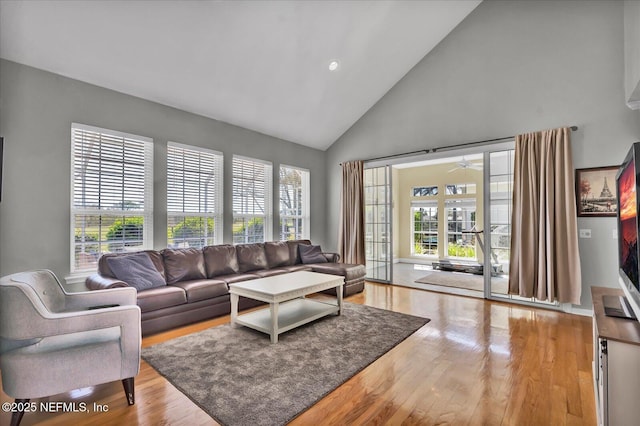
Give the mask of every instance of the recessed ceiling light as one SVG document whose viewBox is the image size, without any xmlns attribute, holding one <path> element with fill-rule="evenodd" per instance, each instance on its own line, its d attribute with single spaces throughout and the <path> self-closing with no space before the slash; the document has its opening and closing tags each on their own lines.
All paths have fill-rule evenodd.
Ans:
<svg viewBox="0 0 640 426">
<path fill-rule="evenodd" d="M 338 61 L 336 60 L 332 60 L 329 64 L 329 69 L 330 71 L 334 71 L 338 70 L 340 65 Z"/>
</svg>

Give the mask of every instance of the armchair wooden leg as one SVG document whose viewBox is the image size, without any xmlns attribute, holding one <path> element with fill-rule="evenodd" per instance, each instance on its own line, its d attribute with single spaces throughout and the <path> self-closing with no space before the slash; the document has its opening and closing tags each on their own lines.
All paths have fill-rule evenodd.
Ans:
<svg viewBox="0 0 640 426">
<path fill-rule="evenodd" d="M 20 423 L 24 414 L 24 408 L 20 411 L 15 411 L 13 412 L 10 425 L 13 426 L 18 426 Z M 25 407 L 29 401 L 31 399 L 15 399 L 16 406 L 19 407 Z"/>
<path fill-rule="evenodd" d="M 132 378 L 123 379 L 122 381 L 125 393 L 125 395 L 127 399 L 128 405 L 134 405 L 135 403 L 134 377 L 130 377 Z"/>
</svg>

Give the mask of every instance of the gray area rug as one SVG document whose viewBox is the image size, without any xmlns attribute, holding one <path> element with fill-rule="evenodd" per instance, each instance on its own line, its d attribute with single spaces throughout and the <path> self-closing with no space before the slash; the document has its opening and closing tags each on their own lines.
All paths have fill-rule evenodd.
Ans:
<svg viewBox="0 0 640 426">
<path fill-rule="evenodd" d="M 484 277 L 481 275 L 477 275 L 466 273 L 443 271 L 434 271 L 414 281 L 417 283 L 430 284 L 474 290 L 480 291 L 484 291 Z M 508 279 L 499 277 L 492 277 L 492 290 L 494 293 L 507 294 L 508 286 Z"/>
<path fill-rule="evenodd" d="M 280 335 L 278 344 L 271 344 L 268 335 L 243 327 L 234 328 L 227 324 L 175 339 L 143 349 L 142 358 L 217 421 L 226 425 L 284 425 L 430 321 L 428 319 L 351 303 L 344 303 L 342 315 L 326 317 Z"/>
</svg>

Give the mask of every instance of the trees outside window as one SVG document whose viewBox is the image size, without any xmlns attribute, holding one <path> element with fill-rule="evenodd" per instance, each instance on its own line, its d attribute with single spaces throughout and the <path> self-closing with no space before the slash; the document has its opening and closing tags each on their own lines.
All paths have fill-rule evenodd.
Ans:
<svg viewBox="0 0 640 426">
<path fill-rule="evenodd" d="M 412 207 L 413 229 L 413 240 L 412 255 L 419 255 L 438 256 L 438 209 L 436 205 L 427 207 Z"/>
</svg>

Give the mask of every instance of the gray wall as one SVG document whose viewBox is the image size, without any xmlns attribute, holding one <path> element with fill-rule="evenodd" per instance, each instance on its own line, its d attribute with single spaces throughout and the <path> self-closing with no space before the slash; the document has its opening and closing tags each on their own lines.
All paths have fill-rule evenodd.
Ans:
<svg viewBox="0 0 640 426">
<path fill-rule="evenodd" d="M 624 26 L 625 70 L 625 100 L 636 109 L 640 109 L 640 1 L 636 0 L 626 0 L 624 3 Z"/>
<path fill-rule="evenodd" d="M 0 204 L 0 276 L 18 271 L 39 268 L 51 268 L 61 279 L 70 273 L 70 215 L 71 123 L 75 122 L 150 137 L 154 139 L 154 248 L 166 247 L 166 143 L 170 141 L 210 148 L 223 152 L 225 157 L 225 206 L 231 206 L 231 157 L 235 154 L 272 161 L 274 173 L 274 196 L 277 197 L 277 173 L 280 163 L 309 169 L 311 177 L 311 210 L 311 239 L 324 245 L 325 228 L 326 180 L 325 153 L 231 125 L 8 61 L 0 60 L 0 134 L 5 139 L 3 192 Z M 225 226 L 224 241 L 231 242 L 232 211 L 227 207 L 224 214 Z M 274 216 L 278 213 L 278 203 L 274 201 Z M 279 234 L 274 229 L 274 239 Z"/>
<path fill-rule="evenodd" d="M 640 140 L 640 111 L 630 111 L 625 105 L 623 58 L 623 2 L 591 1 L 544 2 L 534 1 L 503 2 L 485 0 L 448 36 L 325 153 L 189 113 L 3 60 L 0 61 L 0 135 L 5 137 L 4 183 L 0 213 L 0 275 L 33 268 L 50 268 L 61 277 L 69 273 L 70 127 L 72 121 L 152 137 L 155 143 L 154 244 L 157 249 L 166 246 L 165 169 L 166 144 L 168 140 L 212 148 L 225 153 L 225 204 L 230 206 L 230 160 L 232 153 L 273 161 L 275 171 L 280 163 L 305 167 L 311 170 L 312 239 L 331 251 L 337 248 L 341 161 L 392 154 L 575 124 L 581 129 L 573 134 L 574 164 L 577 168 L 619 164 L 632 141 Z M 584 286 L 583 307 L 590 307 L 589 285 L 616 285 L 616 246 L 612 236 L 615 218 L 579 218 L 579 227 L 592 229 L 592 239 L 580 241 Z M 231 223 L 231 210 L 225 210 L 225 223 Z M 225 241 L 230 241 L 232 231 L 226 226 Z"/>
<path fill-rule="evenodd" d="M 569 125 L 579 125 L 579 131 L 573 133 L 574 167 L 579 168 L 620 164 L 631 142 L 640 139 L 640 111 L 632 111 L 625 106 L 623 67 L 623 2 L 567 1 L 525 1 L 509 2 L 485 0 L 450 34 L 327 151 L 328 197 L 327 230 L 337 229 L 339 216 L 340 162 L 499 137 Z M 617 286 L 617 248 L 612 233 L 616 226 L 614 218 L 579 218 L 579 227 L 592 229 L 592 239 L 580 241 L 583 281 L 582 307 L 590 308 L 589 285 Z M 328 248 L 337 247 L 337 237 L 330 231 Z"/>
</svg>

